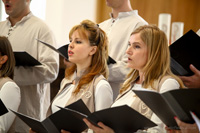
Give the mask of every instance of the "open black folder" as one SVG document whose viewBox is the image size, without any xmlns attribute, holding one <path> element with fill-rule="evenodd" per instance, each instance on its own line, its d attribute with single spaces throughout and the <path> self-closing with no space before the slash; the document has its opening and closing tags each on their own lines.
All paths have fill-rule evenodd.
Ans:
<svg viewBox="0 0 200 133">
<path fill-rule="evenodd" d="M 200 89 L 193 89 L 189 88 L 191 89 L 179 89 L 168 91 L 164 93 L 160 94 L 160 93 L 154 91 L 144 90 L 133 90 L 136 95 L 156 114 L 169 128 L 178 128 L 178 126 L 174 118 L 176 116 L 181 120 L 184 122 L 189 123 L 194 123 L 194 121 L 191 116 L 190 111 L 194 112 L 199 118 L 200 116 Z"/>
<path fill-rule="evenodd" d="M 0 116 L 6 114 L 8 111 L 1 99 L 0 100 Z"/>
<path fill-rule="evenodd" d="M 47 43 L 40 40 L 36 39 L 37 40 L 43 44 L 50 48 L 59 54 L 63 57 L 64 57 L 64 59 L 68 60 L 68 48 L 69 44 L 64 45 L 57 49 L 51 45 Z M 107 62 L 108 66 L 110 64 L 113 64 L 117 62 L 109 56 Z"/>
<path fill-rule="evenodd" d="M 57 49 L 51 45 L 38 39 L 35 39 L 40 42 L 51 49 L 58 53 L 67 60 L 68 60 L 68 48 L 69 44 L 64 45 Z"/>
<path fill-rule="evenodd" d="M 58 107 L 67 112 L 71 112 L 74 116 L 81 120 L 84 118 L 86 118 L 92 123 L 97 126 L 98 121 L 99 122 L 103 122 L 106 125 L 110 127 L 117 133 L 131 133 L 135 132 L 140 129 L 141 130 L 156 126 L 156 124 L 130 107 L 126 105 L 122 106 L 121 106 L 109 108 L 98 111 L 91 113 L 86 114 L 84 113 L 78 112 L 77 110 L 67 109 L 69 108 L 64 108 Z M 85 104 L 82 102 L 81 102 L 81 103 Z M 78 128 L 78 125 L 77 126 Z"/>
<path fill-rule="evenodd" d="M 41 65 L 41 63 L 25 51 L 14 51 L 14 54 L 16 62 L 16 66 L 32 66 Z"/>
<path fill-rule="evenodd" d="M 67 112 L 63 110 L 60 110 L 54 113 L 45 119 L 46 120 L 40 121 L 35 119 L 18 112 L 9 109 L 15 114 L 23 121 L 34 131 L 38 133 L 60 133 L 61 129 L 63 129 L 72 133 L 79 133 L 87 129 L 88 128 L 86 124 L 81 120 L 74 116 L 71 112 Z M 85 114 L 89 114 L 90 112 L 83 102 L 79 100 L 79 101 L 73 103 L 68 106 L 67 107 L 67 108 L 72 109 Z"/>
<path fill-rule="evenodd" d="M 198 69 L 200 70 L 200 60 L 199 62 L 200 56 L 199 52 L 200 46 L 200 37 L 193 31 L 191 30 L 189 31 L 177 40 L 172 44 L 169 46 L 171 57 L 171 68 L 173 73 L 177 75 L 185 76 L 189 76 L 193 75 L 193 72 L 190 70 L 189 65 L 192 64 Z"/>
</svg>

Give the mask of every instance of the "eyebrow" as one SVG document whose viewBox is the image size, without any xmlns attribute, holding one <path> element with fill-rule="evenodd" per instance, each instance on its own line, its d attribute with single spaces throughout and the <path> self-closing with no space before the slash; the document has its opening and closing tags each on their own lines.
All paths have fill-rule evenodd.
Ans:
<svg viewBox="0 0 200 133">
<path fill-rule="evenodd" d="M 129 44 L 137 44 L 141 45 L 141 43 L 137 42 L 130 43 L 129 41 Z"/>
</svg>

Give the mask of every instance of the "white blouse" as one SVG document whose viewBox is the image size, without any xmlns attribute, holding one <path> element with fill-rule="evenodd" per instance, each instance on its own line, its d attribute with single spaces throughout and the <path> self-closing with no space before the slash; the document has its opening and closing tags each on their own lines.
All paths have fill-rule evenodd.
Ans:
<svg viewBox="0 0 200 133">
<path fill-rule="evenodd" d="M 134 102 L 136 94 L 132 91 L 127 92 L 123 97 L 122 97 L 113 103 L 112 106 L 113 107 L 124 105 L 127 104 L 125 105 L 131 106 L 132 102 Z M 160 92 L 158 93 L 163 93 L 167 91 L 170 91 L 171 90 L 180 88 L 180 86 L 178 82 L 175 79 L 169 78 L 165 80 L 162 85 L 160 89 Z M 164 123 L 153 113 L 151 118 L 151 122 L 152 121 L 158 125 L 158 126 L 151 128 L 148 129 L 148 132 L 159 133 L 161 133 L 166 132 Z M 134 90 L 140 90 L 145 88 L 142 88 L 141 84 L 134 84 L 133 88 L 131 89 Z"/>
<path fill-rule="evenodd" d="M 105 80 L 100 80 L 96 87 L 95 92 L 95 111 L 101 110 L 102 109 L 109 108 L 113 102 L 113 92 L 111 87 L 109 83 Z M 63 92 L 59 95 L 57 96 L 53 102 L 51 107 L 52 111 L 52 113 L 54 113 L 59 110 L 59 108 L 55 106 L 57 106 L 64 107 L 67 102 L 71 96 L 72 93 L 74 89 L 74 85 L 72 83 L 69 88 L 64 88 Z"/>
<path fill-rule="evenodd" d="M 8 109 L 13 109 L 11 110 L 17 111 L 19 107 L 21 100 L 20 89 L 16 84 L 16 83 L 8 81 L 8 82 L 5 83 L 0 90 L 0 97 L 3 102 Z M 9 132 L 7 131 L 11 128 L 10 127 L 14 121 L 14 120 L 16 116 L 16 115 L 9 111 L 9 112 L 5 114 L 0 117 L 0 133 Z"/>
</svg>

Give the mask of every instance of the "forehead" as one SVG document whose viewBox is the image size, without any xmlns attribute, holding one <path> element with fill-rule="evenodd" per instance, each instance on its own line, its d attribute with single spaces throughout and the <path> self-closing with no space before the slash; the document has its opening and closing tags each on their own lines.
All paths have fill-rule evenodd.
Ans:
<svg viewBox="0 0 200 133">
<path fill-rule="evenodd" d="M 87 39 L 88 38 L 88 34 L 87 31 L 79 29 L 76 30 L 72 33 L 70 37 L 74 37 L 72 36 L 78 37 L 82 39 Z"/>
<path fill-rule="evenodd" d="M 141 40 L 140 33 L 134 33 L 136 34 L 132 34 L 130 37 L 129 41 L 131 42 L 136 41 L 140 41 Z"/>
</svg>

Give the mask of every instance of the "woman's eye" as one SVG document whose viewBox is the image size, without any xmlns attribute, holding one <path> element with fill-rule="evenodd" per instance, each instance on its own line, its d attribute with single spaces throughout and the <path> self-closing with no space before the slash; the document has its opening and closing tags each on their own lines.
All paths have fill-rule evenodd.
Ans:
<svg viewBox="0 0 200 133">
<path fill-rule="evenodd" d="M 136 45 L 135 48 L 140 48 L 140 46 Z"/>
<path fill-rule="evenodd" d="M 76 41 L 77 44 L 81 44 L 81 41 Z"/>
</svg>

